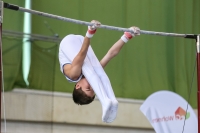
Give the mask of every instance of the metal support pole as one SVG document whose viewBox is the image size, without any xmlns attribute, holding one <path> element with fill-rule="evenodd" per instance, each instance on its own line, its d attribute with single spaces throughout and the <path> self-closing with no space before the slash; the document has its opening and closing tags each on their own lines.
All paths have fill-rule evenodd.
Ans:
<svg viewBox="0 0 200 133">
<path fill-rule="evenodd" d="M 200 44 L 199 39 L 200 41 L 200 35 L 198 35 L 196 41 L 197 46 L 196 44 L 197 48 L 197 83 L 198 87 L 197 94 L 197 100 L 198 114 L 198 133 L 200 133 Z"/>
<path fill-rule="evenodd" d="M 0 0 L 0 89 L 1 87 L 0 101 L 1 111 L 2 109 L 2 104 L 1 106 L 2 98 L 2 91 L 3 89 L 2 90 L 3 86 L 2 81 L 3 77 L 2 72 L 2 30 L 3 16 L 3 4 L 4 6 L 3 1 Z M 1 122 L 0 125 L 0 131 L 2 131 L 1 128 Z M 0 119 L 1 117 L 1 113 L 2 113 L 0 110 Z"/>
</svg>

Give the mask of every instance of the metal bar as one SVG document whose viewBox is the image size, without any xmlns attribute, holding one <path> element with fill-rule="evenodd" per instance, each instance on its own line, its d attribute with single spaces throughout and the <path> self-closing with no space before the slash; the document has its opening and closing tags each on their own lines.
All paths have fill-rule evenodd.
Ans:
<svg viewBox="0 0 200 133">
<path fill-rule="evenodd" d="M 42 12 L 34 10 L 27 9 L 25 8 L 10 4 L 6 3 L 4 3 L 4 8 L 8 8 L 9 9 L 18 11 L 18 10 L 23 12 L 27 12 L 33 14 L 46 17 L 55 19 L 64 21 L 69 22 L 70 22 L 83 25 L 91 26 L 93 25 L 92 23 L 78 20 L 64 17 L 55 15 Z M 140 30 L 140 33 L 143 34 L 155 35 L 166 36 L 182 37 L 186 38 L 195 39 L 196 35 L 190 34 L 184 34 L 172 33 L 160 32 L 150 31 Z M 125 31 L 129 32 L 133 32 L 133 33 L 135 32 L 127 28 L 116 27 L 112 26 L 104 25 L 102 25 L 98 28 L 102 28 L 111 30 L 115 30 L 125 32 Z"/>
<path fill-rule="evenodd" d="M 28 39 L 32 41 L 40 41 L 53 42 L 58 43 L 62 40 L 60 38 L 51 36 L 47 36 L 36 34 L 31 34 L 20 32 L 8 30 L 3 30 L 2 33 L 3 36 L 9 36 L 17 38 L 23 38 L 27 36 Z"/>
</svg>

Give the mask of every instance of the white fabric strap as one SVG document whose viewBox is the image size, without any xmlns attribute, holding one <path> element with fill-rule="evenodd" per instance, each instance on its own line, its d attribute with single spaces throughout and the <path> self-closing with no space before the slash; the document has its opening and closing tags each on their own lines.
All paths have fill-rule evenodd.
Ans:
<svg viewBox="0 0 200 133">
<path fill-rule="evenodd" d="M 122 34 L 121 39 L 121 40 L 125 42 L 126 43 L 129 41 L 124 34 L 123 36 Z"/>
<path fill-rule="evenodd" d="M 90 34 L 89 32 L 86 32 L 86 37 L 91 38 L 92 38 L 94 34 Z"/>
</svg>

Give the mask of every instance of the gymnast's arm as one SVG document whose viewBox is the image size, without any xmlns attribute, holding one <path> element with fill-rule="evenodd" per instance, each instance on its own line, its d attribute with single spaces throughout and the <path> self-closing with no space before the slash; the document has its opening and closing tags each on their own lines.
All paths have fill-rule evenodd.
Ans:
<svg viewBox="0 0 200 133">
<path fill-rule="evenodd" d="M 137 35 L 140 35 L 140 29 L 137 27 L 130 27 L 129 29 L 133 30 L 135 32 L 133 33 L 129 32 L 125 32 L 123 36 L 111 47 L 107 53 L 102 59 L 100 62 L 100 64 L 101 64 L 104 69 L 105 67 L 111 59 L 115 57 L 120 51 L 124 45 L 124 44 L 128 42 L 128 40 L 129 40 L 133 37 Z"/>
<path fill-rule="evenodd" d="M 93 36 L 95 33 L 97 28 L 100 27 L 101 23 L 99 21 L 93 20 L 90 22 L 94 24 L 92 26 L 88 26 L 88 31 L 87 29 L 86 35 L 83 42 L 82 46 L 79 52 L 75 57 L 71 64 L 68 64 L 64 66 L 64 74 L 68 76 L 69 78 L 73 80 L 77 80 L 80 76 L 82 72 L 82 68 L 85 58 L 87 54 L 88 49 L 90 45 L 90 40 Z"/>
<path fill-rule="evenodd" d="M 108 51 L 106 55 L 104 56 L 100 62 L 101 65 L 104 69 L 105 67 L 111 59 L 115 57 L 120 51 L 125 43 L 123 40 L 119 39 Z"/>
<path fill-rule="evenodd" d="M 83 44 L 79 52 L 75 57 L 71 64 L 68 64 L 64 65 L 64 74 L 68 76 L 69 78 L 73 80 L 77 80 L 80 76 L 82 72 L 82 66 L 88 50 L 88 48 L 90 44 L 90 38 L 86 37 L 85 36 L 83 43 Z"/>
</svg>

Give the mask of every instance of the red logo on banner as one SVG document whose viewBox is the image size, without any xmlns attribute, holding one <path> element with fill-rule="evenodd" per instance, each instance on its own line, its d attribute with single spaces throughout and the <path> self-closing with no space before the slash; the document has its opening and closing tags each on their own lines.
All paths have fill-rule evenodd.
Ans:
<svg viewBox="0 0 200 133">
<path fill-rule="evenodd" d="M 175 115 L 176 119 L 177 119 L 181 120 L 185 118 L 186 119 L 188 119 L 190 117 L 190 113 L 188 111 L 186 114 L 186 111 L 180 107 L 177 107 L 179 108 L 175 111 Z"/>
<path fill-rule="evenodd" d="M 175 112 L 175 117 L 174 115 L 168 116 L 164 116 L 160 118 L 158 118 L 152 119 L 152 123 L 166 122 L 170 121 L 179 120 L 184 120 L 184 118 L 187 119 L 190 117 L 190 113 L 188 111 L 186 114 L 186 111 L 180 107 L 179 106 Z"/>
</svg>

